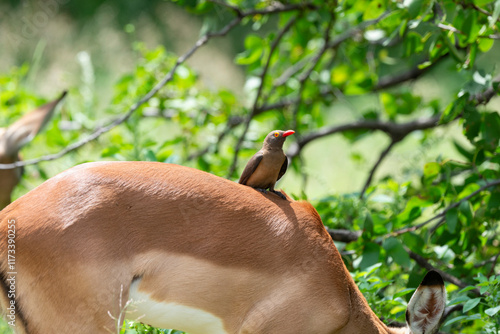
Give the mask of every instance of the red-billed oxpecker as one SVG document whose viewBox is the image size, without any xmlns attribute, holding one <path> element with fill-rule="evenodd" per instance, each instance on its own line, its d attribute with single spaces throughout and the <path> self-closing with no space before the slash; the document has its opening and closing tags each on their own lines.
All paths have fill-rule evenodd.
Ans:
<svg viewBox="0 0 500 334">
<path fill-rule="evenodd" d="M 288 164 L 288 160 L 282 148 L 286 137 L 296 133 L 292 130 L 283 131 L 279 130 L 274 130 L 267 135 L 264 141 L 262 149 L 255 153 L 246 166 L 239 180 L 239 184 L 247 185 L 265 193 L 267 189 L 286 200 L 286 197 L 280 192 L 274 190 L 275 183 L 285 174 Z"/>
</svg>

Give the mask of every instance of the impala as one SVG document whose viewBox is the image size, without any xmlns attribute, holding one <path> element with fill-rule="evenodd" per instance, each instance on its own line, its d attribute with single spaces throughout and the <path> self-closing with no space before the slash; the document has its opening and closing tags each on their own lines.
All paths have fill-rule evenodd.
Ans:
<svg viewBox="0 0 500 334">
<path fill-rule="evenodd" d="M 6 128 L 0 128 L 0 164 L 10 164 L 20 160 L 19 151 L 23 146 L 33 139 L 35 135 L 39 132 L 51 117 L 56 107 L 66 94 L 64 91 L 61 96 L 57 99 L 44 105 L 25 115 L 18 121 Z M 11 192 L 20 180 L 22 173 L 22 168 L 16 168 L 14 169 L 0 169 L 0 210 L 6 206 L 11 202 Z"/>
<path fill-rule="evenodd" d="M 114 319 L 123 310 L 123 301 L 133 300 L 126 316 L 160 328 L 176 328 L 192 334 L 278 334 L 282 333 L 345 334 L 396 333 L 431 334 L 437 332 L 445 305 L 446 294 L 441 276 L 433 270 L 427 274 L 407 306 L 407 328 L 388 328 L 371 310 L 343 263 L 341 257 L 315 209 L 307 202 L 281 199 L 273 194 L 263 194 L 249 187 L 197 170 L 177 165 L 148 162 L 100 162 L 80 165 L 57 175 L 0 211 L 0 237 L 1 304 L 9 322 L 21 333 L 104 333 L 115 328 Z M 9 257 L 12 249 L 16 257 Z"/>
</svg>

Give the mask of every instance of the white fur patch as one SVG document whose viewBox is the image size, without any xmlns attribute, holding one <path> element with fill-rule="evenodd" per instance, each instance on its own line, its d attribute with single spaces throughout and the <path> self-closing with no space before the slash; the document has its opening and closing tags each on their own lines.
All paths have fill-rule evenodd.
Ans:
<svg viewBox="0 0 500 334">
<path fill-rule="evenodd" d="M 408 311 L 410 315 L 410 326 L 412 334 L 435 333 L 438 329 L 440 320 L 446 305 L 446 292 L 444 287 L 433 286 L 431 287 L 426 286 L 417 288 L 417 290 L 411 299 L 408 305 Z"/>
<path fill-rule="evenodd" d="M 176 303 L 159 302 L 151 299 L 149 295 L 138 290 L 140 280 L 136 280 L 131 284 L 128 298 L 134 300 L 127 313 L 127 319 L 133 320 L 142 317 L 138 320 L 149 325 L 156 327 L 167 329 L 176 329 L 185 331 L 191 334 L 227 334 L 221 319 L 210 313 L 203 310 L 194 308 Z"/>
</svg>

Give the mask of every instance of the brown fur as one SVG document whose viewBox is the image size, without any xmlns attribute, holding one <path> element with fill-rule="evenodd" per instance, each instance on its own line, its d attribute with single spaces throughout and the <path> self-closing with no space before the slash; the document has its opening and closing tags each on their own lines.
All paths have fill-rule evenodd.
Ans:
<svg viewBox="0 0 500 334">
<path fill-rule="evenodd" d="M 222 319 L 228 333 L 274 334 L 307 332 L 325 334 L 392 333 L 373 313 L 351 278 L 315 209 L 307 202 L 284 200 L 272 194 L 264 195 L 248 187 L 193 169 L 176 165 L 140 162 L 86 164 L 71 169 L 53 178 L 13 203 L 0 213 L 0 235 L 5 237 L 8 220 L 16 220 L 16 239 L 17 301 L 22 310 L 29 333 L 105 333 L 104 327 L 113 328 L 113 322 L 107 313 L 118 314 L 121 285 L 127 300 L 129 287 L 134 278 L 141 278 L 140 290 L 151 295 L 158 301 L 176 302 L 204 310 Z M 7 273 L 6 238 L 0 239 L 0 271 Z"/>
</svg>

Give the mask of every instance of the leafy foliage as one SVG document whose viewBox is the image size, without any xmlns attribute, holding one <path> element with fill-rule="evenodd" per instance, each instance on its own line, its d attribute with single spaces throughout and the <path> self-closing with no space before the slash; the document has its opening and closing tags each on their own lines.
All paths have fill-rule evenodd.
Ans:
<svg viewBox="0 0 500 334">
<path fill-rule="evenodd" d="M 222 5 L 216 2 L 178 0 L 177 4 L 205 18 L 204 32 L 215 32 L 228 22 L 217 20 L 221 10 L 242 19 L 242 24 L 252 26 L 253 32 L 244 37 L 244 49 L 234 61 L 245 67 L 247 75 L 244 98 L 226 89 L 215 90 L 204 87 L 197 73 L 184 64 L 180 65 L 173 79 L 121 126 L 104 135 L 78 153 L 66 156 L 63 165 L 68 166 L 88 160 L 146 160 L 179 163 L 231 178 L 237 175 L 236 162 L 245 160 L 254 152 L 270 129 L 294 128 L 298 138 L 288 153 L 294 170 L 304 174 L 304 152 L 315 140 L 340 133 L 351 146 L 364 139 L 373 140 L 375 131 L 383 131 L 391 144 L 380 154 L 381 162 L 394 145 L 407 141 L 410 135 L 417 133 L 421 138 L 415 151 L 427 152 L 440 138 L 440 127 L 458 123 L 463 133 L 444 139 L 452 143 L 461 158 L 452 158 L 446 151 L 434 160 L 411 159 L 408 171 L 397 165 L 386 175 L 374 174 L 380 164 L 374 164 L 364 190 L 347 194 L 335 194 L 311 199 L 328 228 L 360 231 L 360 238 L 336 243 L 348 268 L 377 314 L 403 323 L 406 304 L 428 267 L 436 267 L 456 279 L 448 284 L 449 306 L 462 305 L 462 309 L 451 313 L 441 331 L 452 333 L 500 333 L 500 281 L 498 260 L 500 251 L 500 115 L 488 103 L 498 92 L 499 81 L 489 57 L 494 52 L 499 34 L 500 1 L 433 1 L 429 0 L 389 1 L 289 1 L 283 4 L 252 0 L 231 0 Z M 160 47 L 149 50 L 140 41 L 134 45 L 138 56 L 135 69 L 117 82 L 111 106 L 94 118 L 86 117 L 76 88 L 63 114 L 27 149 L 26 153 L 60 149 L 118 115 L 145 95 L 176 64 L 177 56 Z M 10 111 L 8 115 L 0 114 L 0 122 L 7 125 L 29 107 L 42 101 L 22 87 L 28 68 L 24 66 L 0 78 L 0 105 Z M 411 82 L 425 78 L 426 73 L 434 73 L 448 90 L 434 94 L 417 89 Z M 26 191 L 35 178 L 51 176 L 48 163 L 28 175 L 19 193 Z M 123 333 L 175 333 L 128 322 Z M 341 119 L 348 122 L 337 128 L 338 109 L 343 103 L 349 106 Z M 368 159 L 361 154 L 352 154 L 352 159 L 367 164 Z M 299 197 L 307 197 L 304 185 Z"/>
</svg>

